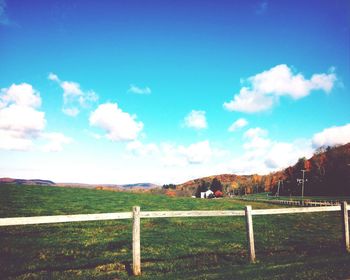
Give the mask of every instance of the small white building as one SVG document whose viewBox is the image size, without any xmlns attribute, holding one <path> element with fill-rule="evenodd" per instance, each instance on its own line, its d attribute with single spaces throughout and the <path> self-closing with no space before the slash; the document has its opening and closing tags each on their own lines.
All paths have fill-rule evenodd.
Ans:
<svg viewBox="0 0 350 280">
<path fill-rule="evenodd" d="M 206 191 L 205 194 L 206 198 L 208 198 L 212 195 L 214 195 L 214 192 L 210 190 Z"/>
<path fill-rule="evenodd" d="M 208 198 L 212 196 L 213 195 L 214 195 L 213 191 L 209 190 L 205 191 L 207 192 L 201 192 L 200 197 L 204 199 L 204 198 Z"/>
</svg>

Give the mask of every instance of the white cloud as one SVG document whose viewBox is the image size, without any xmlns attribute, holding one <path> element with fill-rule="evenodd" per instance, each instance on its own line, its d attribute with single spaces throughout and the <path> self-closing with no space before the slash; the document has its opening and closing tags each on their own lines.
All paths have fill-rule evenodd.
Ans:
<svg viewBox="0 0 350 280">
<path fill-rule="evenodd" d="M 180 154 L 184 155 L 186 159 L 189 164 L 201 164 L 206 162 L 209 161 L 212 155 L 212 150 L 209 141 L 201 141 L 203 142 L 198 142 L 190 145 L 187 147 L 180 146 L 179 149 Z"/>
<path fill-rule="evenodd" d="M 3 107 L 13 104 L 15 104 L 19 106 L 31 107 L 35 108 L 40 107 L 41 103 L 40 93 L 36 91 L 31 85 L 26 83 L 21 83 L 23 84 L 15 85 L 17 84 L 12 84 L 9 88 L 5 88 L 1 89 L 0 106 L 0 108 Z"/>
<path fill-rule="evenodd" d="M 72 98 L 79 97 L 83 95 L 83 93 L 81 89 L 79 84 L 75 82 L 64 81 L 60 83 L 60 85 L 62 88 L 64 92 L 63 97 L 65 102 L 71 101 L 68 99 Z"/>
<path fill-rule="evenodd" d="M 350 142 L 350 123 L 343 126 L 335 126 L 328 128 L 327 128 L 320 132 L 315 134 L 312 139 L 312 144 L 314 148 L 317 148 L 323 146 L 331 146 L 345 144 Z"/>
<path fill-rule="evenodd" d="M 185 125 L 190 128 L 199 129 L 203 129 L 207 128 L 207 123 L 205 113 L 206 115 L 205 111 L 201 111 L 193 110 L 185 117 Z"/>
<path fill-rule="evenodd" d="M 243 145 L 244 153 L 232 160 L 229 164 L 230 168 L 230 172 L 238 174 L 253 174 L 255 173 L 264 174 L 285 168 L 296 163 L 300 157 L 311 157 L 313 150 L 310 140 L 298 139 L 291 142 L 282 142 L 274 140 L 268 137 L 268 131 L 258 127 L 247 130 L 243 137 L 246 141 Z"/>
<path fill-rule="evenodd" d="M 48 78 L 49 80 L 57 82 L 60 82 L 60 80 L 57 75 L 53 73 L 49 73 Z"/>
<path fill-rule="evenodd" d="M 37 137 L 44 130 L 46 122 L 44 112 L 41 112 L 35 109 L 41 105 L 41 101 L 40 94 L 31 85 L 24 83 L 18 85 L 14 84 L 7 88 L 1 89 L 0 100 L 0 148 L 8 150 L 29 150 L 32 146 L 32 140 Z"/>
<path fill-rule="evenodd" d="M 237 130 L 238 129 L 245 127 L 247 124 L 248 126 L 248 121 L 246 119 L 242 118 L 238 119 L 228 128 L 229 133 L 230 132 L 233 132 Z"/>
<path fill-rule="evenodd" d="M 68 137 L 61 133 L 53 132 L 51 133 L 44 133 L 41 135 L 44 140 L 50 141 L 42 147 L 43 151 L 48 152 L 58 152 L 63 150 L 63 145 L 72 143 L 72 139 Z"/>
<path fill-rule="evenodd" d="M 99 127 L 106 131 L 106 137 L 113 141 L 129 141 L 136 140 L 139 134 L 143 128 L 143 122 L 136 122 L 136 115 L 131 115 L 121 110 L 116 103 L 106 103 L 98 106 L 98 107 L 95 111 L 91 113 L 89 120 L 91 126 Z"/>
<path fill-rule="evenodd" d="M 24 137 L 28 137 L 37 136 L 39 132 L 40 132 L 44 129 L 46 122 L 44 113 L 36 110 L 33 108 L 25 106 L 21 106 L 16 104 L 13 104 L 0 110 L 0 129 L 12 131 L 16 132 Z"/>
<path fill-rule="evenodd" d="M 44 132 L 46 124 L 45 113 L 38 110 L 41 104 L 40 93 L 34 89 L 31 85 L 24 83 L 18 85 L 14 84 L 7 88 L 1 89 L 0 93 L 0 149 L 7 150 L 15 150 L 26 151 L 32 149 L 34 146 L 34 140 L 46 139 L 50 138 L 51 144 L 51 151 L 55 147 L 56 150 L 62 149 L 60 145 L 66 143 L 68 138 L 59 133 L 53 133 L 49 134 Z"/>
<path fill-rule="evenodd" d="M 136 94 L 151 94 L 151 89 L 148 87 L 146 87 L 142 88 L 134 85 L 130 85 L 129 90 L 128 88 L 128 92 L 130 92 Z"/>
<path fill-rule="evenodd" d="M 167 166 L 183 166 L 195 164 L 201 164 L 209 162 L 213 155 L 215 155 L 209 141 L 203 141 L 191 144 L 189 146 L 169 144 L 170 143 L 162 143 L 160 147 L 161 155 L 163 164 Z"/>
<path fill-rule="evenodd" d="M 57 75 L 53 73 L 48 74 L 48 79 L 58 83 L 63 90 L 63 108 L 62 110 L 66 115 L 74 117 L 78 115 L 80 111 L 79 108 L 83 107 L 84 108 L 90 107 L 94 103 L 98 101 L 98 96 L 95 92 L 91 90 L 87 91 L 83 91 L 80 87 L 80 84 L 75 82 L 69 81 L 61 81 Z"/>
<path fill-rule="evenodd" d="M 270 170 L 281 169 L 295 164 L 299 158 L 303 157 L 307 157 L 307 158 L 312 156 L 313 150 L 310 144 L 310 140 L 297 140 L 290 143 L 273 141 L 271 147 L 269 148 L 264 161 L 266 167 L 270 169 Z"/>
<path fill-rule="evenodd" d="M 321 90 L 327 93 L 331 91 L 337 78 L 332 67 L 328 74 L 323 73 L 319 74 L 313 74 L 310 80 L 306 79 L 301 73 L 294 74 L 291 68 L 284 64 L 280 64 L 268 70 L 248 78 L 246 81 L 247 86 L 243 86 L 238 94 L 234 95 L 233 100 L 224 103 L 223 107 L 230 111 L 236 111 L 250 113 L 258 112 L 267 110 L 273 107 L 279 100 L 280 96 L 288 96 L 294 99 L 299 99 L 307 96 L 314 90 Z"/>
</svg>

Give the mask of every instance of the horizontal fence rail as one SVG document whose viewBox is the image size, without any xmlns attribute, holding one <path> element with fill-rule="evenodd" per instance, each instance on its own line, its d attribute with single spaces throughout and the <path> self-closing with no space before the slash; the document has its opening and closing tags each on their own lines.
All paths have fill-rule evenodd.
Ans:
<svg viewBox="0 0 350 280">
<path fill-rule="evenodd" d="M 28 225 L 35 224 L 43 224 L 58 223 L 75 222 L 92 221 L 111 220 L 128 219 L 132 219 L 132 212 L 123 212 L 121 213 L 114 213 L 92 214 L 66 215 L 44 216 L 25 217 L 5 218 L 0 218 L 0 226 Z"/>
<path fill-rule="evenodd" d="M 161 218 L 165 217 L 170 218 L 179 217 L 209 217 L 230 216 L 244 216 L 246 211 L 242 210 L 235 210 L 217 211 L 213 210 L 215 211 L 157 211 L 141 212 L 140 217 L 143 218 Z"/>
<path fill-rule="evenodd" d="M 320 212 L 341 211 L 342 215 L 342 230 L 345 250 L 350 253 L 349 234 L 348 210 L 347 202 L 343 201 L 341 205 L 333 206 L 305 207 L 273 209 L 259 209 L 253 210 L 251 206 L 246 206 L 244 210 L 231 210 L 219 211 L 221 210 L 207 211 L 203 210 L 197 211 L 140 211 L 140 207 L 134 206 L 132 212 L 106 213 L 98 214 L 63 215 L 47 216 L 0 218 L 0 226 L 16 226 L 23 225 L 44 224 L 61 223 L 91 221 L 114 220 L 133 219 L 132 241 L 133 259 L 133 275 L 141 275 L 141 250 L 140 241 L 141 237 L 140 230 L 140 218 L 176 218 L 199 217 L 212 217 L 235 216 L 245 216 L 246 222 L 246 230 L 248 245 L 249 257 L 251 262 L 255 263 L 255 251 L 253 225 L 253 221 L 252 216 L 266 215 L 307 213 Z"/>
<path fill-rule="evenodd" d="M 267 203 L 273 204 L 288 205 L 298 206 L 305 207 L 305 206 L 312 207 L 333 206 L 341 205 L 341 201 L 323 201 L 303 200 L 291 200 L 271 199 L 254 198 L 242 197 L 238 197 L 236 196 L 232 198 L 235 199 L 246 201 L 262 202 Z"/>
<path fill-rule="evenodd" d="M 292 208 L 272 209 L 262 209 L 252 210 L 252 215 L 262 215 L 281 214 L 288 214 L 305 213 L 322 212 L 339 211 L 341 210 L 341 206 L 326 206 L 324 207 L 310 208 L 306 207 L 302 208 Z"/>
</svg>

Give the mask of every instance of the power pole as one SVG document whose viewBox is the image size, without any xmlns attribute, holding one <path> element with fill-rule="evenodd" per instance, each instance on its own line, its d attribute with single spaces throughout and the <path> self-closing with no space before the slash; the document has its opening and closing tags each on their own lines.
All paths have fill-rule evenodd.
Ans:
<svg viewBox="0 0 350 280">
<path fill-rule="evenodd" d="M 283 187 L 283 180 L 278 180 L 278 187 L 277 194 L 278 198 L 280 194 L 280 188 L 282 183 L 282 189 Z"/>
<path fill-rule="evenodd" d="M 304 192 L 305 178 L 305 174 L 306 170 L 301 170 L 303 174 L 302 183 L 302 201 L 304 197 Z"/>
<path fill-rule="evenodd" d="M 277 196 L 279 197 L 280 184 L 281 180 L 278 180 L 278 185 Z"/>
</svg>

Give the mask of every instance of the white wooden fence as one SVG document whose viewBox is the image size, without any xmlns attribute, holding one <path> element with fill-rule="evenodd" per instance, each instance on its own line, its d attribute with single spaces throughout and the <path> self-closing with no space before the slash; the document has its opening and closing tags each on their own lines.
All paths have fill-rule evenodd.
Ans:
<svg viewBox="0 0 350 280">
<path fill-rule="evenodd" d="M 294 206 L 307 206 L 311 207 L 328 206 L 332 206 L 341 205 L 341 201 L 326 201 L 300 200 L 291 200 L 271 199 L 253 198 L 245 197 L 241 197 L 235 196 L 237 197 L 232 197 L 235 199 L 247 201 L 261 202 L 273 204 L 289 205 Z"/>
<path fill-rule="evenodd" d="M 140 227 L 140 218 L 146 218 L 199 217 L 243 216 L 246 216 L 246 230 L 249 254 L 249 258 L 252 263 L 256 261 L 254 240 L 253 221 L 252 216 L 259 215 L 287 214 L 338 211 L 342 211 L 342 226 L 344 249 L 350 253 L 349 234 L 349 229 L 348 210 L 347 202 L 342 202 L 341 206 L 304 207 L 294 208 L 270 209 L 261 209 L 253 210 L 251 206 L 246 206 L 244 210 L 207 211 L 140 211 L 140 207 L 134 206 L 132 212 L 97 214 L 69 215 L 45 216 L 10 218 L 0 218 L 0 226 L 28 225 L 33 224 L 43 224 L 56 223 L 105 220 L 133 219 L 132 241 L 133 261 L 133 275 L 141 275 L 141 253 L 140 238 L 141 234 Z"/>
</svg>

